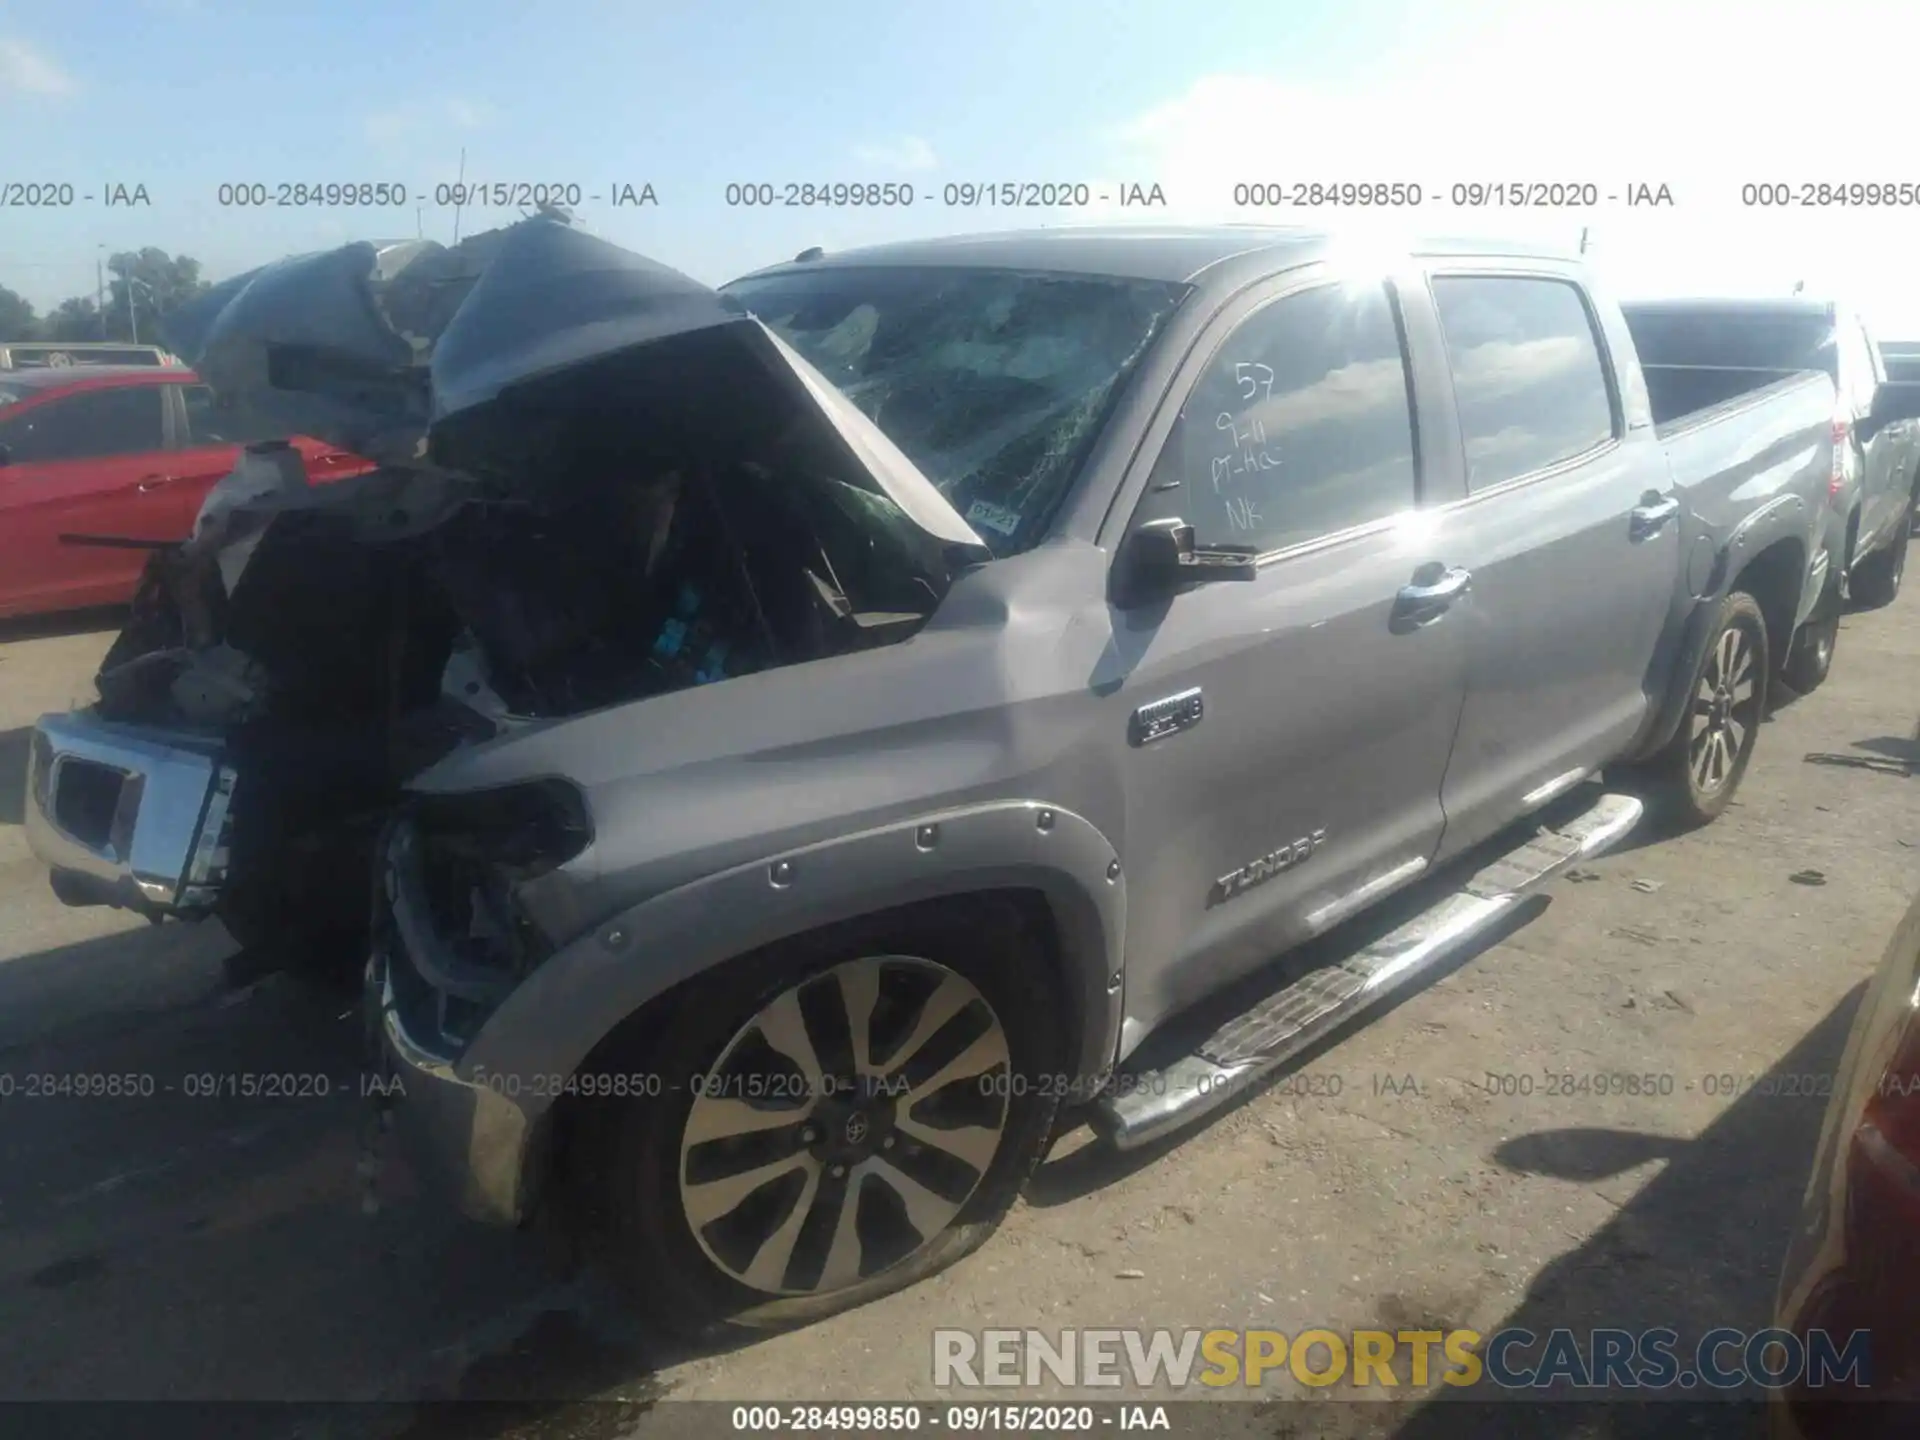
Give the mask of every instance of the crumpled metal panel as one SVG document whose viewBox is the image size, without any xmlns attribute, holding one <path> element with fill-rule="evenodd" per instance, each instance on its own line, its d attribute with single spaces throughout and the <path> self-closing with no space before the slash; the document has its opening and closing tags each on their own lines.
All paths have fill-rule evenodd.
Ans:
<svg viewBox="0 0 1920 1440">
<path fill-rule="evenodd" d="M 574 227 L 562 216 L 544 214 L 448 247 L 432 242 L 360 243 L 280 261 L 226 281 L 167 320 L 165 339 L 215 390 L 281 433 L 312 435 L 389 466 L 460 471 L 493 448 L 483 443 L 448 460 L 445 431 L 499 438 L 498 402 L 554 381 L 566 371 L 644 347 L 680 345 L 710 353 L 712 346 L 736 346 L 741 373 L 818 418 L 826 438 L 847 461 L 845 478 L 888 498 L 927 536 L 985 559 L 989 550 L 931 482 L 816 370 L 733 300 L 666 266 Z M 634 399 L 669 410 L 677 397 L 654 394 Z M 740 413 L 754 414 L 754 396 L 737 396 Z"/>
</svg>

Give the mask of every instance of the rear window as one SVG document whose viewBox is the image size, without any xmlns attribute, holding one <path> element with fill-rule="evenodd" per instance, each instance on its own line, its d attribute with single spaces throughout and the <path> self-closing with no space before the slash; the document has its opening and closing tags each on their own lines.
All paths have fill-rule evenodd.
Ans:
<svg viewBox="0 0 1920 1440">
<path fill-rule="evenodd" d="M 1819 370 L 1838 381 L 1840 360 L 1832 318 L 1819 313 L 1745 313 L 1692 310 L 1682 313 L 1628 305 L 1623 308 L 1642 365 L 1748 368 L 1786 371 Z"/>
</svg>

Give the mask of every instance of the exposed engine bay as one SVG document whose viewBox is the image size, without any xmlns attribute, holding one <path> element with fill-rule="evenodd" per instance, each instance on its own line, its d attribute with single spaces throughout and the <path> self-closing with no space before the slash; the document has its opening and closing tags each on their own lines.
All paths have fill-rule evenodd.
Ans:
<svg viewBox="0 0 1920 1440">
<path fill-rule="evenodd" d="M 823 377 L 735 301 L 548 216 L 458 245 L 355 246 L 278 263 L 221 285 L 182 315 L 174 346 L 226 402 L 285 433 L 315 435 L 378 462 L 372 471 L 316 485 L 287 441 L 253 445 L 206 499 L 189 538 L 152 555 L 126 626 L 97 673 L 98 706 L 71 726 L 69 759 L 45 756 L 55 886 L 70 903 L 131 904 L 154 916 L 218 913 L 243 945 L 365 928 L 372 848 L 412 777 L 455 749 L 523 727 L 907 639 L 933 614 L 957 573 L 991 553 L 925 477 Z M 513 849 L 510 832 L 558 823 L 544 801 L 533 818 L 481 802 L 491 842 Z M 213 777 L 198 817 L 143 796 L 190 773 Z M 443 925 L 460 944 L 482 909 L 464 879 L 440 898 L 465 917 Z"/>
</svg>

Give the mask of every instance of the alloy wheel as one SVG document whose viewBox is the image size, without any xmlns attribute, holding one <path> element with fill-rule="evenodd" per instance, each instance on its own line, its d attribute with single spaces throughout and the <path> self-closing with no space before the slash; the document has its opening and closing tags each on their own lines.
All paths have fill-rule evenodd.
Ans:
<svg viewBox="0 0 1920 1440">
<path fill-rule="evenodd" d="M 1688 765 L 1693 784 L 1702 796 L 1714 795 L 1728 784 L 1758 722 L 1762 695 L 1754 659 L 1755 649 L 1744 627 L 1730 624 L 1718 639 L 1696 687 L 1692 709 Z"/>
<path fill-rule="evenodd" d="M 708 1259 L 736 1282 L 766 1294 L 805 1295 L 841 1290 L 905 1260 L 946 1230 L 982 1182 L 1006 1130 L 1011 1090 L 1009 1044 L 998 1015 L 973 983 L 947 966 L 916 957 L 879 955 L 837 964 L 782 991 L 735 1033 L 709 1071 L 695 1083 L 680 1147 L 679 1192 L 684 1218 Z"/>
</svg>

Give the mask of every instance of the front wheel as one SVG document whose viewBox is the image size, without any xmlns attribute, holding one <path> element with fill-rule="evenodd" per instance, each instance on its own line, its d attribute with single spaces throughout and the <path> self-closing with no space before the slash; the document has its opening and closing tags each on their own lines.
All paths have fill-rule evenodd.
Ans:
<svg viewBox="0 0 1920 1440">
<path fill-rule="evenodd" d="M 1711 638 L 1690 679 L 1686 712 L 1672 741 L 1649 761 L 1646 768 L 1656 787 L 1655 801 L 1680 829 L 1714 821 L 1731 802 L 1750 761 L 1765 710 L 1771 664 L 1765 619 L 1757 602 L 1745 592 L 1733 592 L 1722 602 Z"/>
<path fill-rule="evenodd" d="M 1058 1089 L 1043 1082 L 1055 1062 L 1059 1008 L 1052 998 L 1047 961 L 1011 907 L 938 905 L 773 947 L 691 988 L 646 1064 L 669 1081 L 658 1096 L 636 1098 L 612 1116 L 599 1164 L 609 1261 L 630 1289 L 673 1328 L 698 1335 L 769 1328 L 819 1318 L 909 1285 L 967 1254 L 996 1229 L 1040 1158 L 1054 1121 Z"/>
</svg>

